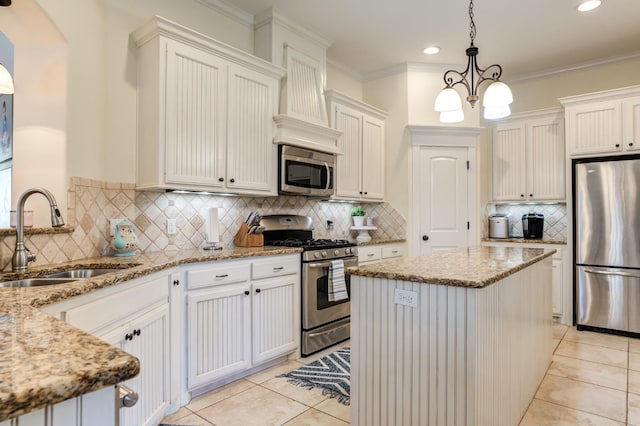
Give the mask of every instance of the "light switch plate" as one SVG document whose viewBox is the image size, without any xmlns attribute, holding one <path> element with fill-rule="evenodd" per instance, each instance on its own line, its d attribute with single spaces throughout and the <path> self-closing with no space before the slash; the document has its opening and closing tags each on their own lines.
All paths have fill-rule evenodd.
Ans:
<svg viewBox="0 0 640 426">
<path fill-rule="evenodd" d="M 414 291 L 404 290 L 396 288 L 394 296 L 394 302 L 397 304 L 411 307 L 416 308 L 418 300 L 418 293 Z"/>
<path fill-rule="evenodd" d="M 112 236 L 115 234 L 115 229 L 116 225 L 125 220 L 125 218 L 118 218 L 114 219 L 110 219 L 110 226 L 109 235 Z"/>
<path fill-rule="evenodd" d="M 166 230 L 168 235 L 173 235 L 177 233 L 177 225 L 175 217 L 174 219 L 167 219 Z"/>
</svg>

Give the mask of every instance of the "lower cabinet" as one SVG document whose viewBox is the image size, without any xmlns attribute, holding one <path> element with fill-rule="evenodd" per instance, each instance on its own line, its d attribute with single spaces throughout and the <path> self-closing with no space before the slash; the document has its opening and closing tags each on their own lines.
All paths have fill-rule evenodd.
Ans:
<svg viewBox="0 0 640 426">
<path fill-rule="evenodd" d="M 406 256 L 406 243 L 389 243 L 387 244 L 379 244 L 362 246 L 358 246 L 358 265 L 364 265 L 374 262 L 399 257 Z"/>
<path fill-rule="evenodd" d="M 300 323 L 300 256 L 296 254 L 250 260 L 246 259 L 214 262 L 196 266 L 191 264 L 186 272 L 187 287 L 186 304 L 187 326 L 187 389 L 192 390 L 238 374 L 268 361 L 296 351 L 299 347 Z"/>
</svg>

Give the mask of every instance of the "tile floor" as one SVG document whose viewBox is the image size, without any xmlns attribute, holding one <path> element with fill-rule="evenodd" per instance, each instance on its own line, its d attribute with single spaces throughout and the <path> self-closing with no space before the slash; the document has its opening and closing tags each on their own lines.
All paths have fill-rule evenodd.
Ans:
<svg viewBox="0 0 640 426">
<path fill-rule="evenodd" d="M 554 325 L 555 350 L 552 363 L 522 421 L 520 426 L 545 425 L 626 425 L 640 426 L 640 339 L 636 339 L 590 332 L 580 332 L 562 325 Z M 287 383 L 286 379 L 274 377 L 318 358 L 324 353 L 303 360 L 286 362 L 193 399 L 190 404 L 163 420 L 164 423 L 186 425 L 218 426 L 239 425 L 349 425 L 349 407 L 327 398 L 317 389 L 310 391 Z"/>
</svg>

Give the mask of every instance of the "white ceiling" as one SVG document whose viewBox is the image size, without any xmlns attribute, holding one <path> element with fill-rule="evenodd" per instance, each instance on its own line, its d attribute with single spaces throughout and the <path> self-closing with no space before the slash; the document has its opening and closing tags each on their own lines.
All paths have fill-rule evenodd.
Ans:
<svg viewBox="0 0 640 426">
<path fill-rule="evenodd" d="M 312 30 L 332 42 L 327 54 L 329 59 L 364 76 L 403 63 L 466 64 L 465 49 L 470 45 L 469 31 L 468 0 L 219 0 L 254 15 L 271 7 L 282 15 Z M 503 67 L 503 79 L 506 81 L 573 66 L 630 56 L 640 56 L 640 0 L 603 0 L 602 6 L 590 12 L 581 13 L 576 10 L 577 0 L 475 0 L 474 11 L 477 33 L 475 44 L 479 49 L 478 61 L 481 68 L 497 62 Z M 438 55 L 428 56 L 421 52 L 427 45 L 437 45 L 442 49 Z"/>
</svg>

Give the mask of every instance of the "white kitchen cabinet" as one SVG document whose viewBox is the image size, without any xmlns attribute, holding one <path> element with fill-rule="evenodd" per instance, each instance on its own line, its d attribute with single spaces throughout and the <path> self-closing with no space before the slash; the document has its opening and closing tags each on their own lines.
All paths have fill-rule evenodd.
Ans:
<svg viewBox="0 0 640 426">
<path fill-rule="evenodd" d="M 135 406 L 119 409 L 120 426 L 130 426 L 155 425 L 163 418 L 171 402 L 171 359 L 177 355 L 179 348 L 171 348 L 171 324 L 169 295 L 174 285 L 175 276 L 168 270 L 136 279 L 70 299 L 48 307 L 47 311 L 51 313 L 59 312 L 60 317 L 69 323 L 96 336 L 140 359 L 140 373 L 135 377 L 122 383 L 139 394 L 139 401 Z"/>
<path fill-rule="evenodd" d="M 603 155 L 613 155 L 637 152 L 640 148 L 640 85 L 631 87 L 563 98 L 559 100 L 565 108 L 567 144 L 568 154 L 572 156 Z"/>
<path fill-rule="evenodd" d="M 378 261 L 383 260 L 406 256 L 406 243 L 388 243 L 386 244 L 379 244 L 362 246 L 358 246 L 358 265 L 364 265 Z"/>
<path fill-rule="evenodd" d="M 341 94 L 333 90 L 329 90 L 325 92 L 330 114 L 330 123 L 331 127 L 342 132 L 342 136 L 338 139 L 338 146 L 342 154 L 337 157 L 335 179 L 335 194 L 332 198 L 339 199 L 369 201 L 382 201 L 384 197 L 384 177 L 385 159 L 384 155 L 385 123 L 386 113 L 376 108 Z"/>
<path fill-rule="evenodd" d="M 159 17 L 155 18 L 131 35 L 138 46 L 138 162 L 136 184 L 138 189 L 172 189 L 238 193 L 252 195 L 277 195 L 277 147 L 272 142 L 275 126 L 272 117 L 278 113 L 279 82 L 284 70 L 255 57 Z"/>
<path fill-rule="evenodd" d="M 565 199 L 565 161 L 563 120 L 559 110 L 555 109 L 511 116 L 514 118 L 501 122 L 494 127 L 492 141 L 493 201 L 541 201 Z"/>
<path fill-rule="evenodd" d="M 187 389 L 192 390 L 235 376 L 239 377 L 242 373 L 276 358 L 295 352 L 299 348 L 300 330 L 300 255 L 287 255 L 213 262 L 202 265 L 190 265 L 186 271 L 187 283 L 186 307 L 187 317 Z"/>
</svg>

